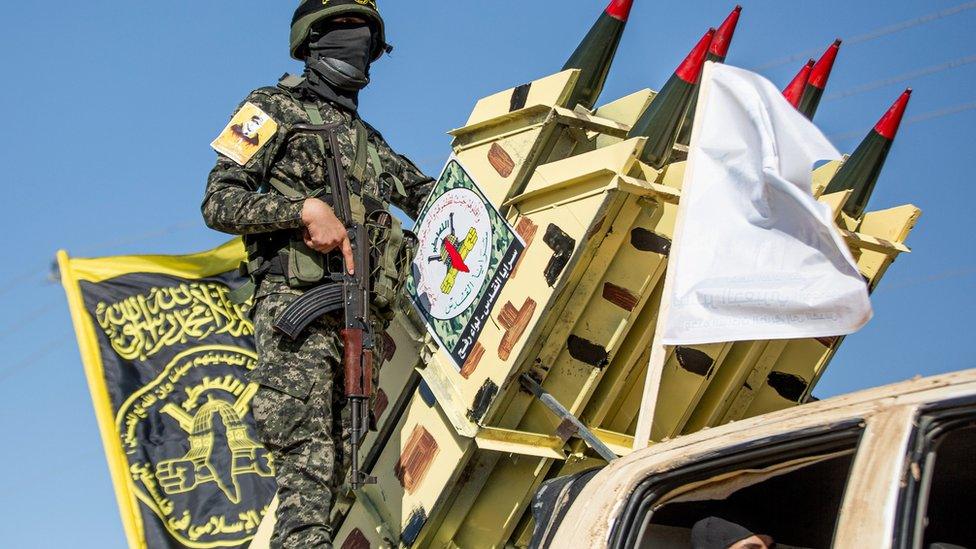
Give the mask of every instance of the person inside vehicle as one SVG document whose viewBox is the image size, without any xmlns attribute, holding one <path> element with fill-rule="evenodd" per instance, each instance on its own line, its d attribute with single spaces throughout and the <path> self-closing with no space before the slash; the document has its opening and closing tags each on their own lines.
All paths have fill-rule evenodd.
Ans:
<svg viewBox="0 0 976 549">
<path fill-rule="evenodd" d="M 695 523 L 692 530 L 692 549 L 771 549 L 775 547 L 774 541 L 769 535 L 756 534 L 740 525 L 730 522 L 718 517 L 708 517 Z"/>
</svg>

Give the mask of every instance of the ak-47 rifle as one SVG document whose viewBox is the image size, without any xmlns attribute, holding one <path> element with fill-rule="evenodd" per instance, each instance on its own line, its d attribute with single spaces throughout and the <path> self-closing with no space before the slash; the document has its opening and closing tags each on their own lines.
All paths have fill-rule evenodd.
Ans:
<svg viewBox="0 0 976 549">
<path fill-rule="evenodd" d="M 336 133 L 338 125 L 321 125 L 301 124 L 293 126 L 293 131 L 312 133 L 323 140 L 327 174 L 331 185 L 331 205 L 337 217 L 347 228 L 354 259 L 354 274 L 350 275 L 345 268 L 330 274 L 331 283 L 323 284 L 306 292 L 287 307 L 275 323 L 275 328 L 293 340 L 298 338 L 307 326 L 323 315 L 344 308 L 344 325 L 340 333 L 343 341 L 344 388 L 351 410 L 351 486 L 354 491 L 377 480 L 359 469 L 359 449 L 366 434 L 370 419 L 369 403 L 373 390 L 372 384 L 375 337 L 369 317 L 370 303 L 370 240 L 365 225 L 355 220 L 351 209 L 347 179 L 341 161 Z"/>
</svg>

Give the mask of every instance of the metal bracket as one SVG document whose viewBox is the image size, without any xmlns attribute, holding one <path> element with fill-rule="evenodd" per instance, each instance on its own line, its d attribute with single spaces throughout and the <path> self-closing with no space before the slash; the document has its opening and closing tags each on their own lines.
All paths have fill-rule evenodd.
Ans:
<svg viewBox="0 0 976 549">
<path fill-rule="evenodd" d="M 611 462 L 617 459 L 617 455 L 607 446 L 588 428 L 539 384 L 527 374 L 522 374 L 519 379 L 521 385 L 527 389 L 558 417 L 562 420 L 558 435 L 563 436 L 576 436 L 583 440 L 586 444 L 600 455 L 606 462 Z"/>
<path fill-rule="evenodd" d="M 564 449 L 565 441 L 556 436 L 539 434 L 489 427 L 482 427 L 475 439 L 478 448 L 484 450 L 545 458 L 559 460 L 567 460 L 567 455 Z"/>
</svg>

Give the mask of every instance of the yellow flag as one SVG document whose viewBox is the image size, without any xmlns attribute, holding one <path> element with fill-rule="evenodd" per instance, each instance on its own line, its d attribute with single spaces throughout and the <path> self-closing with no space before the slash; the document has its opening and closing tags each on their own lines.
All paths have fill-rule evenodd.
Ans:
<svg viewBox="0 0 976 549">
<path fill-rule="evenodd" d="M 72 260 L 64 251 L 58 253 L 58 261 L 126 533 L 130 547 L 246 547 L 254 536 L 276 490 L 272 457 L 256 438 L 249 404 L 257 387 L 247 380 L 247 373 L 256 366 L 252 326 L 244 307 L 231 303 L 227 294 L 245 281 L 236 271 L 245 253 L 239 239 L 212 250 L 188 256 L 135 256 Z"/>
</svg>

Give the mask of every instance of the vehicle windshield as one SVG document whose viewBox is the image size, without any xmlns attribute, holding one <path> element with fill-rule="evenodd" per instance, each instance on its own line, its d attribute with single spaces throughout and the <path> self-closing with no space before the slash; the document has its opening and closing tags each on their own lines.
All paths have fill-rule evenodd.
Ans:
<svg viewBox="0 0 976 549">
<path fill-rule="evenodd" d="M 973 525 L 972 514 L 976 506 L 976 470 L 973 466 L 973 461 L 976 456 L 976 424 L 952 430 L 936 441 L 925 474 L 928 487 L 928 497 L 923 507 L 924 511 L 920 516 L 924 534 L 922 543 L 914 546 L 929 549 L 963 549 L 976 547 L 976 529 Z"/>
<path fill-rule="evenodd" d="M 773 539 L 777 548 L 795 547 L 817 549 L 830 548 L 854 454 L 853 449 L 786 461 L 761 468 L 741 468 L 723 471 L 704 479 L 686 483 L 673 489 L 652 505 L 635 532 L 636 548 L 686 548 L 691 546 L 692 537 L 706 535 L 703 529 L 712 528 L 714 523 L 727 524 L 726 529 L 746 531 Z"/>
</svg>

